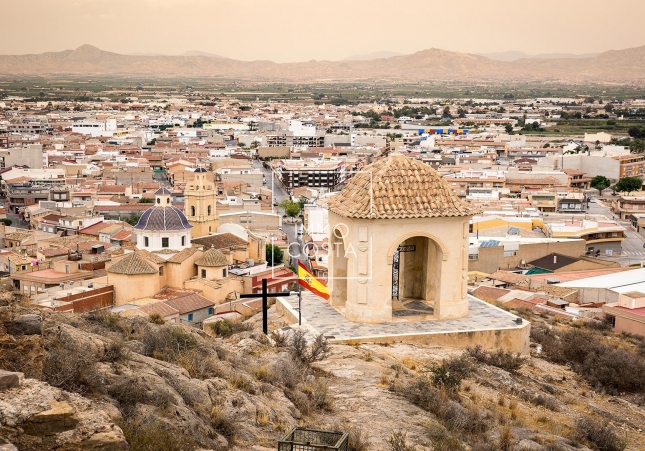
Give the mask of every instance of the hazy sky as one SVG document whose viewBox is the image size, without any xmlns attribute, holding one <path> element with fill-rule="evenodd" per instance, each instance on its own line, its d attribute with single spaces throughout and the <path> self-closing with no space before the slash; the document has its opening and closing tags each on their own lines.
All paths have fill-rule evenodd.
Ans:
<svg viewBox="0 0 645 451">
<path fill-rule="evenodd" d="M 155 53 L 178 54 L 191 50 L 200 50 L 242 60 L 267 59 L 279 62 L 330 59 L 341 59 L 352 54 L 385 50 L 409 53 L 432 47 L 471 53 L 520 50 L 530 53 L 588 53 L 645 45 L 645 27 L 641 24 L 645 11 L 645 0 L 540 0 L 527 1 L 507 0 L 462 0 L 458 2 L 423 0 L 0 0 L 0 13 L 3 18 L 0 28 L 0 54 L 37 53 L 75 48 L 83 44 L 91 44 L 105 50 L 123 53 Z"/>
</svg>

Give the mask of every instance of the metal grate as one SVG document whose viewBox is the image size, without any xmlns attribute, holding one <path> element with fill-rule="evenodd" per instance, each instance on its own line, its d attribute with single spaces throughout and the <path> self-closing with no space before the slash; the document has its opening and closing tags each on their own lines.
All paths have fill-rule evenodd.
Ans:
<svg viewBox="0 0 645 451">
<path fill-rule="evenodd" d="M 297 427 L 295 427 L 278 442 L 278 451 L 347 451 L 348 447 L 348 434 L 343 432 L 315 430 Z"/>
</svg>

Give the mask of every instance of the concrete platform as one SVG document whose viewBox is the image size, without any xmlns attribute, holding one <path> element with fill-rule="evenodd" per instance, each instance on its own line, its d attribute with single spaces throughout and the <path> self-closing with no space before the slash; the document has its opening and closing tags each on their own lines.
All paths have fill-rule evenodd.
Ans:
<svg viewBox="0 0 645 451">
<path fill-rule="evenodd" d="M 395 318 L 392 322 L 377 324 L 362 324 L 349 321 L 336 309 L 323 299 L 308 292 L 302 292 L 302 324 L 316 334 L 323 334 L 330 343 L 374 343 L 415 342 L 451 348 L 463 348 L 480 344 L 484 349 L 493 350 L 500 349 L 529 354 L 529 343 L 530 323 L 524 319 L 520 325 L 516 322 L 519 317 L 469 295 L 469 313 L 466 317 L 454 320 L 418 319 Z M 276 313 L 282 316 L 287 322 L 298 325 L 298 300 L 296 295 L 285 298 L 278 298 Z"/>
</svg>

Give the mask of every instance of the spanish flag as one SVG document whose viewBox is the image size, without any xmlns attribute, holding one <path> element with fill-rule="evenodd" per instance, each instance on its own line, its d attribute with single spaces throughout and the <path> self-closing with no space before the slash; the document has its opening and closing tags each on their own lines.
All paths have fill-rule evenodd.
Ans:
<svg viewBox="0 0 645 451">
<path fill-rule="evenodd" d="M 298 281 L 301 286 L 307 289 L 313 293 L 327 300 L 329 299 L 330 295 L 327 287 L 324 282 L 315 277 L 307 268 L 303 263 L 299 261 L 298 264 Z"/>
</svg>

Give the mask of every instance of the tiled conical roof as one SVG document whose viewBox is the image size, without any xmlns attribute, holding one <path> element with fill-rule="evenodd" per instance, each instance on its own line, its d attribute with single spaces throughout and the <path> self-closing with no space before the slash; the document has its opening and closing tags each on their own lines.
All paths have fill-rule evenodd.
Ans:
<svg viewBox="0 0 645 451">
<path fill-rule="evenodd" d="M 393 154 L 366 167 L 352 178 L 342 191 L 327 201 L 327 206 L 329 210 L 343 217 L 362 219 L 394 219 L 471 216 L 479 211 L 454 195 L 448 184 L 437 171 L 421 161 L 398 154 Z"/>
<path fill-rule="evenodd" d="M 214 248 L 211 248 L 205 252 L 199 260 L 197 260 L 195 264 L 199 266 L 211 267 L 226 266 L 228 265 L 228 261 L 221 251 Z"/>
<path fill-rule="evenodd" d="M 157 267 L 150 263 L 140 256 L 136 251 L 123 257 L 117 262 L 108 268 L 107 272 L 111 273 L 132 275 L 141 274 L 154 274 L 158 273 Z"/>
</svg>

